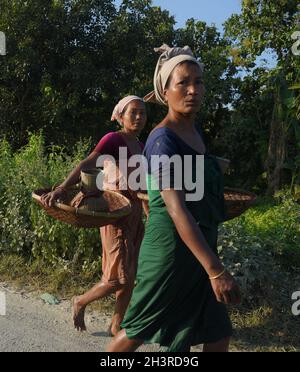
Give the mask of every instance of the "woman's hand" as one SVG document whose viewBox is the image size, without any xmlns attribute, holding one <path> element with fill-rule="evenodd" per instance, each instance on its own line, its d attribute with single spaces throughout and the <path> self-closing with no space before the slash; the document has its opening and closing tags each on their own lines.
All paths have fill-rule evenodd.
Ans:
<svg viewBox="0 0 300 372">
<path fill-rule="evenodd" d="M 58 198 L 59 199 L 65 192 L 66 191 L 62 188 L 56 188 L 54 191 L 44 194 L 41 196 L 41 200 L 42 204 L 46 207 L 52 207 Z"/>
<path fill-rule="evenodd" d="M 227 304 L 236 304 L 240 303 L 241 299 L 240 289 L 237 283 L 231 275 L 226 270 L 223 275 L 216 279 L 211 279 L 211 284 L 214 292 L 216 296 L 218 302 L 221 302 Z"/>
<path fill-rule="evenodd" d="M 52 207 L 57 199 L 61 198 L 65 191 L 65 187 L 69 187 L 76 184 L 80 179 L 80 174 L 83 169 L 96 168 L 97 160 L 100 155 L 100 153 L 93 151 L 87 158 L 80 162 L 80 163 L 68 176 L 63 182 L 64 188 L 63 186 L 59 186 L 53 191 L 42 195 L 41 200 L 42 204 L 46 207 Z"/>
</svg>

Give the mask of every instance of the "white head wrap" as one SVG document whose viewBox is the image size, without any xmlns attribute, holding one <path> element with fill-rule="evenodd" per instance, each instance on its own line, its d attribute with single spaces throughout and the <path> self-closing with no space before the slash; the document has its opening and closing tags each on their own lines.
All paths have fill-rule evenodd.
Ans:
<svg viewBox="0 0 300 372">
<path fill-rule="evenodd" d="M 161 56 L 160 56 L 156 66 L 153 83 L 154 83 L 154 91 L 151 92 L 144 97 L 144 102 L 153 102 L 158 103 L 163 105 L 167 105 L 167 104 L 164 98 L 164 91 L 169 78 L 172 72 L 177 65 L 185 61 L 191 61 L 197 64 L 203 73 L 204 65 L 197 60 L 194 56 L 191 50 L 188 46 L 181 48 L 180 47 L 170 48 L 167 44 L 163 44 L 160 48 L 155 48 L 154 50 L 161 53 Z"/>
<path fill-rule="evenodd" d="M 122 124 L 121 120 L 122 114 L 129 103 L 135 100 L 138 100 L 144 102 L 142 98 L 139 97 L 134 95 L 129 95 L 131 96 L 127 96 L 120 100 L 116 106 L 115 107 L 112 114 L 111 121 L 117 120 L 120 124 Z"/>
</svg>

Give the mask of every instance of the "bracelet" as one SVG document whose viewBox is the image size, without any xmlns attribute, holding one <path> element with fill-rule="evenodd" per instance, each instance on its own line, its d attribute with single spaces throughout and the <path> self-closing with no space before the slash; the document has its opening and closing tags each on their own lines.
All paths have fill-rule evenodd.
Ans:
<svg viewBox="0 0 300 372">
<path fill-rule="evenodd" d="M 226 269 L 222 270 L 222 272 L 215 276 L 211 277 L 209 277 L 209 280 L 213 280 L 217 279 L 223 275 L 225 273 Z"/>
</svg>

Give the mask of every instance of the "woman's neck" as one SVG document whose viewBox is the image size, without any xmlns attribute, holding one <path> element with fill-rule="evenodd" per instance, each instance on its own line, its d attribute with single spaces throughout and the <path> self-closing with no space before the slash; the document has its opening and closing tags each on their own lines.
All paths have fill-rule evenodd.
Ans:
<svg viewBox="0 0 300 372">
<path fill-rule="evenodd" d="M 121 134 L 129 140 L 137 140 L 138 134 L 138 133 L 131 131 L 129 131 L 124 128 L 123 127 L 120 131 Z"/>
<path fill-rule="evenodd" d="M 195 122 L 196 114 L 192 114 L 186 115 L 176 112 L 170 110 L 167 115 L 164 121 L 167 125 L 168 122 L 172 127 L 176 127 L 179 130 L 184 130 L 193 129 L 195 125 Z"/>
</svg>

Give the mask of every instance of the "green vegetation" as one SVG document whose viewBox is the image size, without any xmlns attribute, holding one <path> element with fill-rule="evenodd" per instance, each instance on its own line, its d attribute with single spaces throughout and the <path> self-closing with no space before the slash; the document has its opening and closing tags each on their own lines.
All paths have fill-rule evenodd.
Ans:
<svg viewBox="0 0 300 372">
<path fill-rule="evenodd" d="M 223 225 L 221 231 L 219 245 L 220 253 L 226 266 L 235 276 L 239 282 L 243 296 L 242 304 L 231 309 L 231 316 L 235 329 L 234 345 L 238 350 L 272 351 L 300 351 L 299 339 L 300 325 L 300 318 L 293 315 L 291 310 L 292 302 L 291 297 L 293 292 L 299 290 L 300 274 L 300 204 L 293 200 L 288 193 L 279 193 L 277 199 L 262 202 L 249 210 L 242 216 Z"/>
<path fill-rule="evenodd" d="M 232 159 L 225 181 L 226 185 L 252 190 L 260 196 L 257 205 L 239 218 L 221 226 L 219 248 L 225 264 L 239 280 L 243 294 L 243 303 L 230 311 L 236 331 L 234 342 L 237 349 L 285 351 L 299 350 L 300 319 L 291 315 L 291 293 L 299 289 L 300 265 L 300 57 L 292 53 L 292 33 L 300 29 L 299 0 L 243 0 L 241 15 L 233 15 L 225 22 L 225 32 L 222 36 L 215 27 L 197 19 L 189 19 L 183 28 L 175 30 L 175 19 L 166 11 L 153 5 L 151 0 L 123 0 L 119 9 L 111 0 L 32 0 L 24 1 L 0 0 L 0 30 L 6 33 L 8 54 L 0 59 L 0 279 L 55 293 L 63 297 L 87 290 L 101 275 L 101 244 L 98 229 L 77 229 L 51 219 L 30 199 L 33 189 L 51 186 L 61 181 L 78 162 L 84 158 L 104 134 L 117 128 L 110 121 L 112 109 L 120 97 L 130 93 L 142 96 L 152 89 L 152 79 L 157 57 L 153 49 L 165 42 L 174 46 L 189 45 L 205 65 L 206 96 L 198 120 L 203 127 L 205 140 L 211 153 Z M 162 108 L 148 104 L 149 121 L 141 140 L 145 140 L 150 130 L 165 115 Z M 272 52 L 275 57 L 274 67 L 254 63 L 265 52 Z"/>
<path fill-rule="evenodd" d="M 99 253 L 101 253 L 101 243 L 98 229 L 77 229 L 69 225 L 65 225 L 47 216 L 43 211 L 31 198 L 32 191 L 42 187 L 50 187 L 63 179 L 86 154 L 89 148 L 89 142 L 78 142 L 71 155 L 66 155 L 63 148 L 54 145 L 48 149 L 49 153 L 45 153 L 44 141 L 42 135 L 31 134 L 29 144 L 13 154 L 7 141 L 3 140 L 0 144 L 0 166 L 3 171 L 0 181 L 1 198 L 0 209 L 0 253 L 17 253 L 31 259 L 41 259 L 50 265 L 75 266 L 80 262 L 82 270 L 89 270 L 97 265 Z"/>
<path fill-rule="evenodd" d="M 6 33 L 7 41 L 7 55 L 0 58 L 0 138 L 6 137 L 16 151 L 28 142 L 28 130 L 35 133 L 42 129 L 45 136 L 46 145 L 64 145 L 70 153 L 79 138 L 90 138 L 93 145 L 107 132 L 116 128 L 110 121 L 111 112 L 119 98 L 129 93 L 143 96 L 152 89 L 152 82 L 157 56 L 153 49 L 164 42 L 170 45 L 189 45 L 205 65 L 206 98 L 198 118 L 205 132 L 205 139 L 211 152 L 228 157 L 232 162 L 227 184 L 254 190 L 260 193 L 267 191 L 270 196 L 287 185 L 293 192 L 300 182 L 299 151 L 300 147 L 299 104 L 300 58 L 292 53 L 292 34 L 299 29 L 299 2 L 295 0 L 284 0 L 273 2 L 266 0 L 246 0 L 242 2 L 242 11 L 240 15 L 233 15 L 225 22 L 225 34 L 221 35 L 215 26 L 196 19 L 189 19 L 183 28 L 175 30 L 175 20 L 167 11 L 153 5 L 151 0 L 124 0 L 118 9 L 111 0 L 57 0 L 53 1 L 31 0 L 25 2 L 2 0 L 0 7 L 0 30 Z M 155 105 L 148 105 L 149 117 L 148 125 L 142 136 L 144 140 L 154 124 L 162 118 L 163 110 Z M 275 66 L 271 68 L 264 64 L 256 65 L 255 61 L 263 52 L 272 52 L 275 57 Z"/>
</svg>

